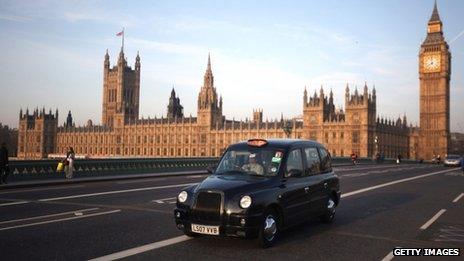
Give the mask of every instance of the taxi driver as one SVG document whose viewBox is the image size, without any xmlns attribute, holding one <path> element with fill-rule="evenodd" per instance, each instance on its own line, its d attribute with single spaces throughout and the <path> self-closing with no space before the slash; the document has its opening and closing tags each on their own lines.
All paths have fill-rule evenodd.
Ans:
<svg viewBox="0 0 464 261">
<path fill-rule="evenodd" d="M 248 164 L 244 164 L 242 167 L 242 169 L 248 172 L 253 172 L 259 175 L 263 175 L 264 170 L 262 166 L 257 161 L 256 156 L 257 155 L 252 153 L 252 154 L 249 155 L 249 159 Z"/>
</svg>

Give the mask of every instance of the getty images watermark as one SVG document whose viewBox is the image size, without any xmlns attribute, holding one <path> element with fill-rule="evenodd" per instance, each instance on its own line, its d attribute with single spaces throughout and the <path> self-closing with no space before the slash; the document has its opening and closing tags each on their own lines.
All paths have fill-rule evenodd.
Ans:
<svg viewBox="0 0 464 261">
<path fill-rule="evenodd" d="M 460 248 L 404 248 L 396 247 L 393 251 L 393 255 L 396 256 L 460 256 Z"/>
</svg>

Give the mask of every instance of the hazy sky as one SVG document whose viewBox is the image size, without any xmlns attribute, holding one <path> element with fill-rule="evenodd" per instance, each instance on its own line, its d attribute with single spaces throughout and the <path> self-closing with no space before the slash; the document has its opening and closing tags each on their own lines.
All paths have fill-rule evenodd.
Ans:
<svg viewBox="0 0 464 261">
<path fill-rule="evenodd" d="M 96 123 L 101 123 L 102 84 L 104 50 L 109 49 L 111 64 L 115 64 L 121 41 L 115 35 L 124 26 L 126 30 L 125 54 L 133 67 L 137 50 L 141 57 L 141 117 L 165 115 L 170 91 L 173 85 L 179 95 L 186 114 L 196 115 L 197 97 L 206 67 L 207 55 L 211 52 L 213 71 L 218 92 L 224 96 L 224 113 L 227 118 L 243 119 L 250 117 L 254 108 L 262 108 L 266 119 L 280 118 L 281 112 L 287 117 L 302 115 L 302 96 L 305 85 L 311 94 L 323 84 L 327 93 L 332 87 L 337 105 L 342 106 L 346 83 L 363 88 L 365 80 L 370 88 L 375 84 L 377 90 L 379 115 L 394 118 L 406 113 L 411 122 L 418 123 L 419 101 L 418 58 L 419 47 L 426 34 L 426 26 L 433 7 L 433 0 L 335 1 L 145 1 L 0 1 L 0 63 L 0 122 L 17 127 L 19 109 L 41 107 L 59 109 L 62 123 L 68 110 L 72 111 L 77 124 L 83 124 L 90 118 Z M 452 56 L 451 95 L 451 130 L 464 132 L 464 30 L 463 18 L 464 0 L 442 0 L 437 3 Z"/>
</svg>

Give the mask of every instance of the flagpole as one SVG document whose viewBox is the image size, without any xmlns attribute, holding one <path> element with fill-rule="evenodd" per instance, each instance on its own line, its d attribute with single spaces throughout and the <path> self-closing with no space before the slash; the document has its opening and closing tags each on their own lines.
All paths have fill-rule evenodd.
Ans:
<svg viewBox="0 0 464 261">
<path fill-rule="evenodd" d="M 124 39 L 125 31 L 124 33 L 124 28 L 123 26 L 122 35 L 122 49 L 124 49 Z"/>
</svg>

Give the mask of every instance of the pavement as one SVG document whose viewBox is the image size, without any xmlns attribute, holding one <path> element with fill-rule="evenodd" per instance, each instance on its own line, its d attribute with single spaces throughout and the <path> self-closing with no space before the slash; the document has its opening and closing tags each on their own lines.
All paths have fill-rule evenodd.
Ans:
<svg viewBox="0 0 464 261">
<path fill-rule="evenodd" d="M 462 260 L 464 244 L 464 174 L 460 169 L 421 164 L 394 165 L 363 165 L 335 167 L 335 171 L 339 175 L 342 189 L 342 197 L 334 224 L 324 224 L 316 220 L 311 220 L 283 232 L 276 246 L 261 250 L 253 240 L 204 236 L 192 239 L 184 236 L 175 226 L 173 219 L 173 210 L 178 192 L 184 187 L 201 181 L 206 175 L 171 176 L 91 181 L 76 183 L 50 184 L 34 187 L 20 187 L 0 190 L 0 255 L 2 260 L 113 260 L 119 258 L 130 260 L 290 260 L 389 260 L 393 259 L 418 260 L 413 257 L 394 257 L 392 251 L 395 247 L 412 248 L 460 248 L 462 256 L 433 258 L 443 260 Z"/>
</svg>

